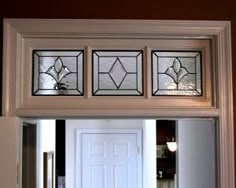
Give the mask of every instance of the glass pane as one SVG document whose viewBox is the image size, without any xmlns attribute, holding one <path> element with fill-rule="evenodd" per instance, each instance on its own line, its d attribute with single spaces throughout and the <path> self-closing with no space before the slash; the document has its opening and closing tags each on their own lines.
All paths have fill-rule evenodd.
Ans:
<svg viewBox="0 0 236 188">
<path fill-rule="evenodd" d="M 197 51 L 193 52 L 180 52 L 156 51 L 152 51 L 152 81 L 153 85 L 152 94 L 155 95 L 179 95 L 198 96 L 202 95 L 202 90 L 201 67 L 201 52 Z"/>
<path fill-rule="evenodd" d="M 136 95 L 143 95 L 143 72 L 142 68 L 143 64 L 143 55 L 142 51 L 114 51 L 94 50 L 93 53 L 93 95 L 99 96 L 106 95 L 121 95 L 125 96 Z"/>
<path fill-rule="evenodd" d="M 83 95 L 83 51 L 79 50 L 72 50 L 68 51 L 60 50 L 34 50 L 33 53 L 33 95 Z"/>
</svg>

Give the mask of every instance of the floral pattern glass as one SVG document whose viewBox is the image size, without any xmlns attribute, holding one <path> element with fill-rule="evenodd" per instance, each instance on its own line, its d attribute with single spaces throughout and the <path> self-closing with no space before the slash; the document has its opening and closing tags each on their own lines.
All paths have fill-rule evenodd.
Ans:
<svg viewBox="0 0 236 188">
<path fill-rule="evenodd" d="M 83 51 L 79 50 L 65 51 L 59 50 L 61 51 L 43 50 L 34 50 L 33 53 L 33 95 L 83 95 Z"/>
<path fill-rule="evenodd" d="M 201 52 L 196 51 L 192 52 L 181 52 L 159 51 L 152 51 L 152 93 L 154 96 L 165 95 L 172 95 L 195 96 L 202 96 L 202 88 L 201 65 Z"/>
</svg>

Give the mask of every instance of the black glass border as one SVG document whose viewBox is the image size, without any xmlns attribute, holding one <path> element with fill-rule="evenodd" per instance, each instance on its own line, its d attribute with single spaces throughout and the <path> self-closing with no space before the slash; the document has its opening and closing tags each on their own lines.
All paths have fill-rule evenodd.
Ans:
<svg viewBox="0 0 236 188">
<path fill-rule="evenodd" d="M 38 97 L 42 96 L 59 97 L 68 97 L 72 96 L 83 97 L 84 95 L 84 83 L 85 81 L 84 82 L 85 74 L 84 76 L 85 70 L 85 66 L 83 65 L 85 65 L 84 61 L 85 63 L 84 55 L 85 57 L 84 51 L 86 50 L 82 49 L 33 49 L 32 52 L 32 76 L 31 95 L 34 96 Z M 47 94 L 43 95 L 36 95 L 33 90 L 34 90 L 34 55 L 36 52 L 37 51 L 42 51 L 40 52 L 47 51 L 64 52 L 72 52 L 79 51 L 83 54 L 81 54 L 83 59 L 82 58 L 83 73 L 82 80 L 83 78 L 82 84 L 83 92 L 78 91 L 82 94 L 78 95 L 74 94 L 70 95 L 51 95 Z"/>
<path fill-rule="evenodd" d="M 202 62 L 202 51 L 198 50 L 169 50 L 158 50 L 154 49 L 156 50 L 151 50 L 151 82 L 152 86 L 151 88 L 152 96 L 157 97 L 167 96 L 170 97 L 202 97 L 204 92 L 203 89 L 203 82 L 202 77 L 203 79 L 202 73 L 203 73 L 202 69 L 203 71 Z M 180 51 L 180 53 L 191 52 L 199 53 L 200 55 L 200 63 L 201 79 L 201 94 L 199 95 L 155 95 L 153 92 L 153 77 L 154 79 L 153 74 L 153 56 L 155 52 L 175 52 L 179 53 Z M 183 90 L 186 91 L 191 91 L 189 90 Z M 157 89 L 156 93 L 158 91 Z M 195 89 L 194 91 L 196 91 Z"/>
<path fill-rule="evenodd" d="M 103 49 L 105 50 L 99 49 L 93 49 L 91 55 L 92 53 L 92 96 L 113 96 L 117 97 L 116 96 L 120 97 L 131 96 L 135 96 L 137 97 L 144 96 L 144 57 L 143 53 L 144 55 L 144 50 L 128 50 L 120 49 L 122 50 L 117 49 L 113 50 L 114 49 Z M 142 93 L 140 95 L 124 94 L 119 94 L 121 95 L 116 94 L 112 95 L 113 94 L 94 94 L 94 53 L 97 52 L 140 52 L 142 56 Z M 129 90 L 137 90 L 135 89 L 124 89 L 128 91 Z M 138 92 L 140 93 L 139 90 Z"/>
</svg>

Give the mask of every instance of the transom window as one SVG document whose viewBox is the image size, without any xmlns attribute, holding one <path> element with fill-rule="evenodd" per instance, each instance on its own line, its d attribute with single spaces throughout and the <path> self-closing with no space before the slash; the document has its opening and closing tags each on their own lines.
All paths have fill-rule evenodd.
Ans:
<svg viewBox="0 0 236 188">
<path fill-rule="evenodd" d="M 144 96 L 143 65 L 147 60 L 144 61 L 143 50 L 92 50 L 92 96 Z M 83 96 L 84 75 L 83 68 L 83 50 L 33 50 L 33 95 L 74 95 Z M 151 64 L 152 80 L 152 95 L 155 96 L 179 96 L 202 96 L 202 90 L 201 51 L 170 51 L 152 50 L 151 57 Z"/>
</svg>

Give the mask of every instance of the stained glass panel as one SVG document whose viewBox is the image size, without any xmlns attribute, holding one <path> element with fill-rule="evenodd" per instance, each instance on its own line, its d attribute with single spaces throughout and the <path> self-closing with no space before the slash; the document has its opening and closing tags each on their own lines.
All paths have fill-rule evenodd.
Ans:
<svg viewBox="0 0 236 188">
<path fill-rule="evenodd" d="M 58 50 L 34 50 L 33 53 L 33 95 L 83 95 L 83 51 L 79 50 L 72 50 L 68 51 Z"/>
<path fill-rule="evenodd" d="M 142 51 L 110 51 L 94 50 L 93 53 L 93 95 L 119 95 L 128 96 L 139 95 L 143 95 L 143 69 L 143 55 Z"/>
<path fill-rule="evenodd" d="M 202 95 L 201 64 L 201 52 L 197 51 L 191 52 L 186 51 L 186 52 L 159 51 L 152 51 L 152 86 L 153 84 L 152 93 L 154 95 L 173 95 L 194 96 L 198 96 Z"/>
</svg>

